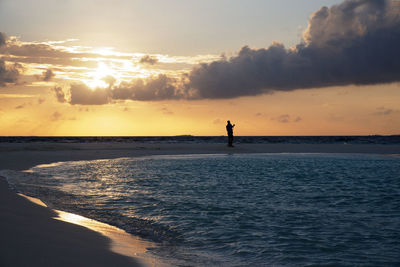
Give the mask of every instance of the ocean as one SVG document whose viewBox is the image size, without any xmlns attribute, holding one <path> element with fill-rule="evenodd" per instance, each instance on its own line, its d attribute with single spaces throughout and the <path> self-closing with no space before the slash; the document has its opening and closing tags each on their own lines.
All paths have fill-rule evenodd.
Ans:
<svg viewBox="0 0 400 267">
<path fill-rule="evenodd" d="M 36 166 L 28 172 L 1 171 L 14 189 L 27 195 L 39 198 L 53 208 L 78 214 L 113 225 L 158 244 L 158 246 L 146 253 L 172 266 L 399 266 L 400 259 L 400 157 L 394 156 L 359 154 L 284 154 L 242 154 L 163 156 L 68 162 Z"/>
</svg>

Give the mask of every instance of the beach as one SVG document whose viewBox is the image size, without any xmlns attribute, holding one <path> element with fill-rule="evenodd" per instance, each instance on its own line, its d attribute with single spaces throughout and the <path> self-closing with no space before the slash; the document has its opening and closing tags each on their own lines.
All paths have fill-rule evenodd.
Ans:
<svg viewBox="0 0 400 267">
<path fill-rule="evenodd" d="M 1 249 L 0 265 L 5 266 L 138 266 L 140 262 L 131 257 L 115 253 L 111 249 L 111 243 L 109 239 L 100 234 L 81 226 L 53 219 L 58 214 L 51 209 L 33 203 L 9 189 L 3 177 L 0 181 L 0 212 L 1 216 L 0 229 L 2 238 Z M 232 148 L 220 143 L 198 144 L 191 143 L 187 144 L 181 143 L 174 144 L 158 143 L 67 143 L 36 142 L 34 143 L 0 143 L 0 170 L 26 170 L 40 164 L 48 164 L 58 162 L 83 160 L 108 159 L 157 155 L 226 154 L 277 153 L 338 153 L 396 155 L 400 154 L 400 145 L 360 144 L 239 144 Z M 157 266 L 162 264 L 153 262 L 150 264 Z"/>
</svg>

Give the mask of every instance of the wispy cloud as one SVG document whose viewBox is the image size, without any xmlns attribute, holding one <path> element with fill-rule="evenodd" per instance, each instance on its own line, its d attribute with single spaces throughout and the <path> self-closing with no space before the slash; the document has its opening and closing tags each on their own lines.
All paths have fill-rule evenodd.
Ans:
<svg viewBox="0 0 400 267">
<path fill-rule="evenodd" d="M 164 108 L 161 108 L 162 113 L 166 115 L 172 115 L 175 113 L 173 112 L 169 109 L 166 107 L 162 107 Z"/>
<path fill-rule="evenodd" d="M 51 120 L 54 121 L 60 120 L 62 118 L 62 114 L 57 111 L 55 112 L 51 115 Z"/>
<path fill-rule="evenodd" d="M 19 105 L 14 108 L 16 109 L 23 109 L 28 106 L 33 104 L 29 102 L 28 103 L 24 103 Z"/>
<path fill-rule="evenodd" d="M 181 57 L 156 54 L 155 55 L 139 53 L 124 53 L 116 51 L 112 48 L 97 48 L 78 46 L 68 46 L 71 40 L 61 41 L 31 42 L 24 42 L 15 37 L 6 38 L 4 34 L 0 32 L 0 86 L 5 86 L 8 84 L 14 83 L 22 76 L 32 76 L 41 81 L 47 82 L 52 80 L 57 72 L 58 81 L 62 80 L 69 84 L 82 82 L 91 87 L 98 86 L 100 81 L 108 76 L 112 76 L 115 80 L 112 85 L 124 82 L 131 82 L 133 76 L 135 79 L 147 79 L 151 77 L 156 77 L 160 74 L 165 74 L 172 78 L 179 77 L 181 73 L 189 71 L 194 65 L 200 62 L 210 62 L 218 58 L 218 56 L 212 55 L 206 55 Z M 151 65 L 151 68 L 143 67 L 143 64 Z M 24 66 L 24 73 L 18 68 Z M 41 86 L 38 82 L 34 84 Z"/>
<path fill-rule="evenodd" d="M 34 95 L 20 94 L 0 94 L 0 99 L 3 98 L 30 98 L 34 97 Z"/>
<path fill-rule="evenodd" d="M 396 110 L 389 108 L 382 107 L 378 107 L 377 109 L 376 107 L 376 112 L 373 113 L 373 115 L 383 116 L 387 116 L 395 113 L 399 113 L 400 111 L 400 110 Z"/>
<path fill-rule="evenodd" d="M 299 116 L 296 116 L 294 119 L 291 115 L 287 114 L 283 114 L 276 117 L 272 117 L 271 120 L 276 121 L 280 123 L 297 123 L 301 121 L 303 119 Z"/>
</svg>

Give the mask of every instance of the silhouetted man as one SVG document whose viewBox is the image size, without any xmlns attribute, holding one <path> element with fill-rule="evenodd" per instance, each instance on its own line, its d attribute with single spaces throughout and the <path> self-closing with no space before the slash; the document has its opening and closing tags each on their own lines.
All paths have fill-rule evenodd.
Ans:
<svg viewBox="0 0 400 267">
<path fill-rule="evenodd" d="M 235 124 L 232 125 L 228 119 L 227 123 L 226 128 L 228 136 L 228 145 L 229 147 L 233 147 L 233 129 L 235 125 Z"/>
</svg>

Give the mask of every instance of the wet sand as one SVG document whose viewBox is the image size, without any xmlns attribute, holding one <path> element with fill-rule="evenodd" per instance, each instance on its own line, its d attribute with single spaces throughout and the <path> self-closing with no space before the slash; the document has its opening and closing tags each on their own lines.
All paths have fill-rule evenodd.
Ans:
<svg viewBox="0 0 400 267">
<path fill-rule="evenodd" d="M 53 219 L 58 214 L 48 208 L 36 204 L 19 195 L 16 194 L 9 189 L 5 179 L 0 178 L 0 212 L 1 216 L 0 225 L 0 234 L 1 238 L 0 247 L 0 266 L 139 266 L 132 257 L 123 256 L 113 252 L 110 249 L 110 240 L 104 236 L 81 226 Z"/>
</svg>

